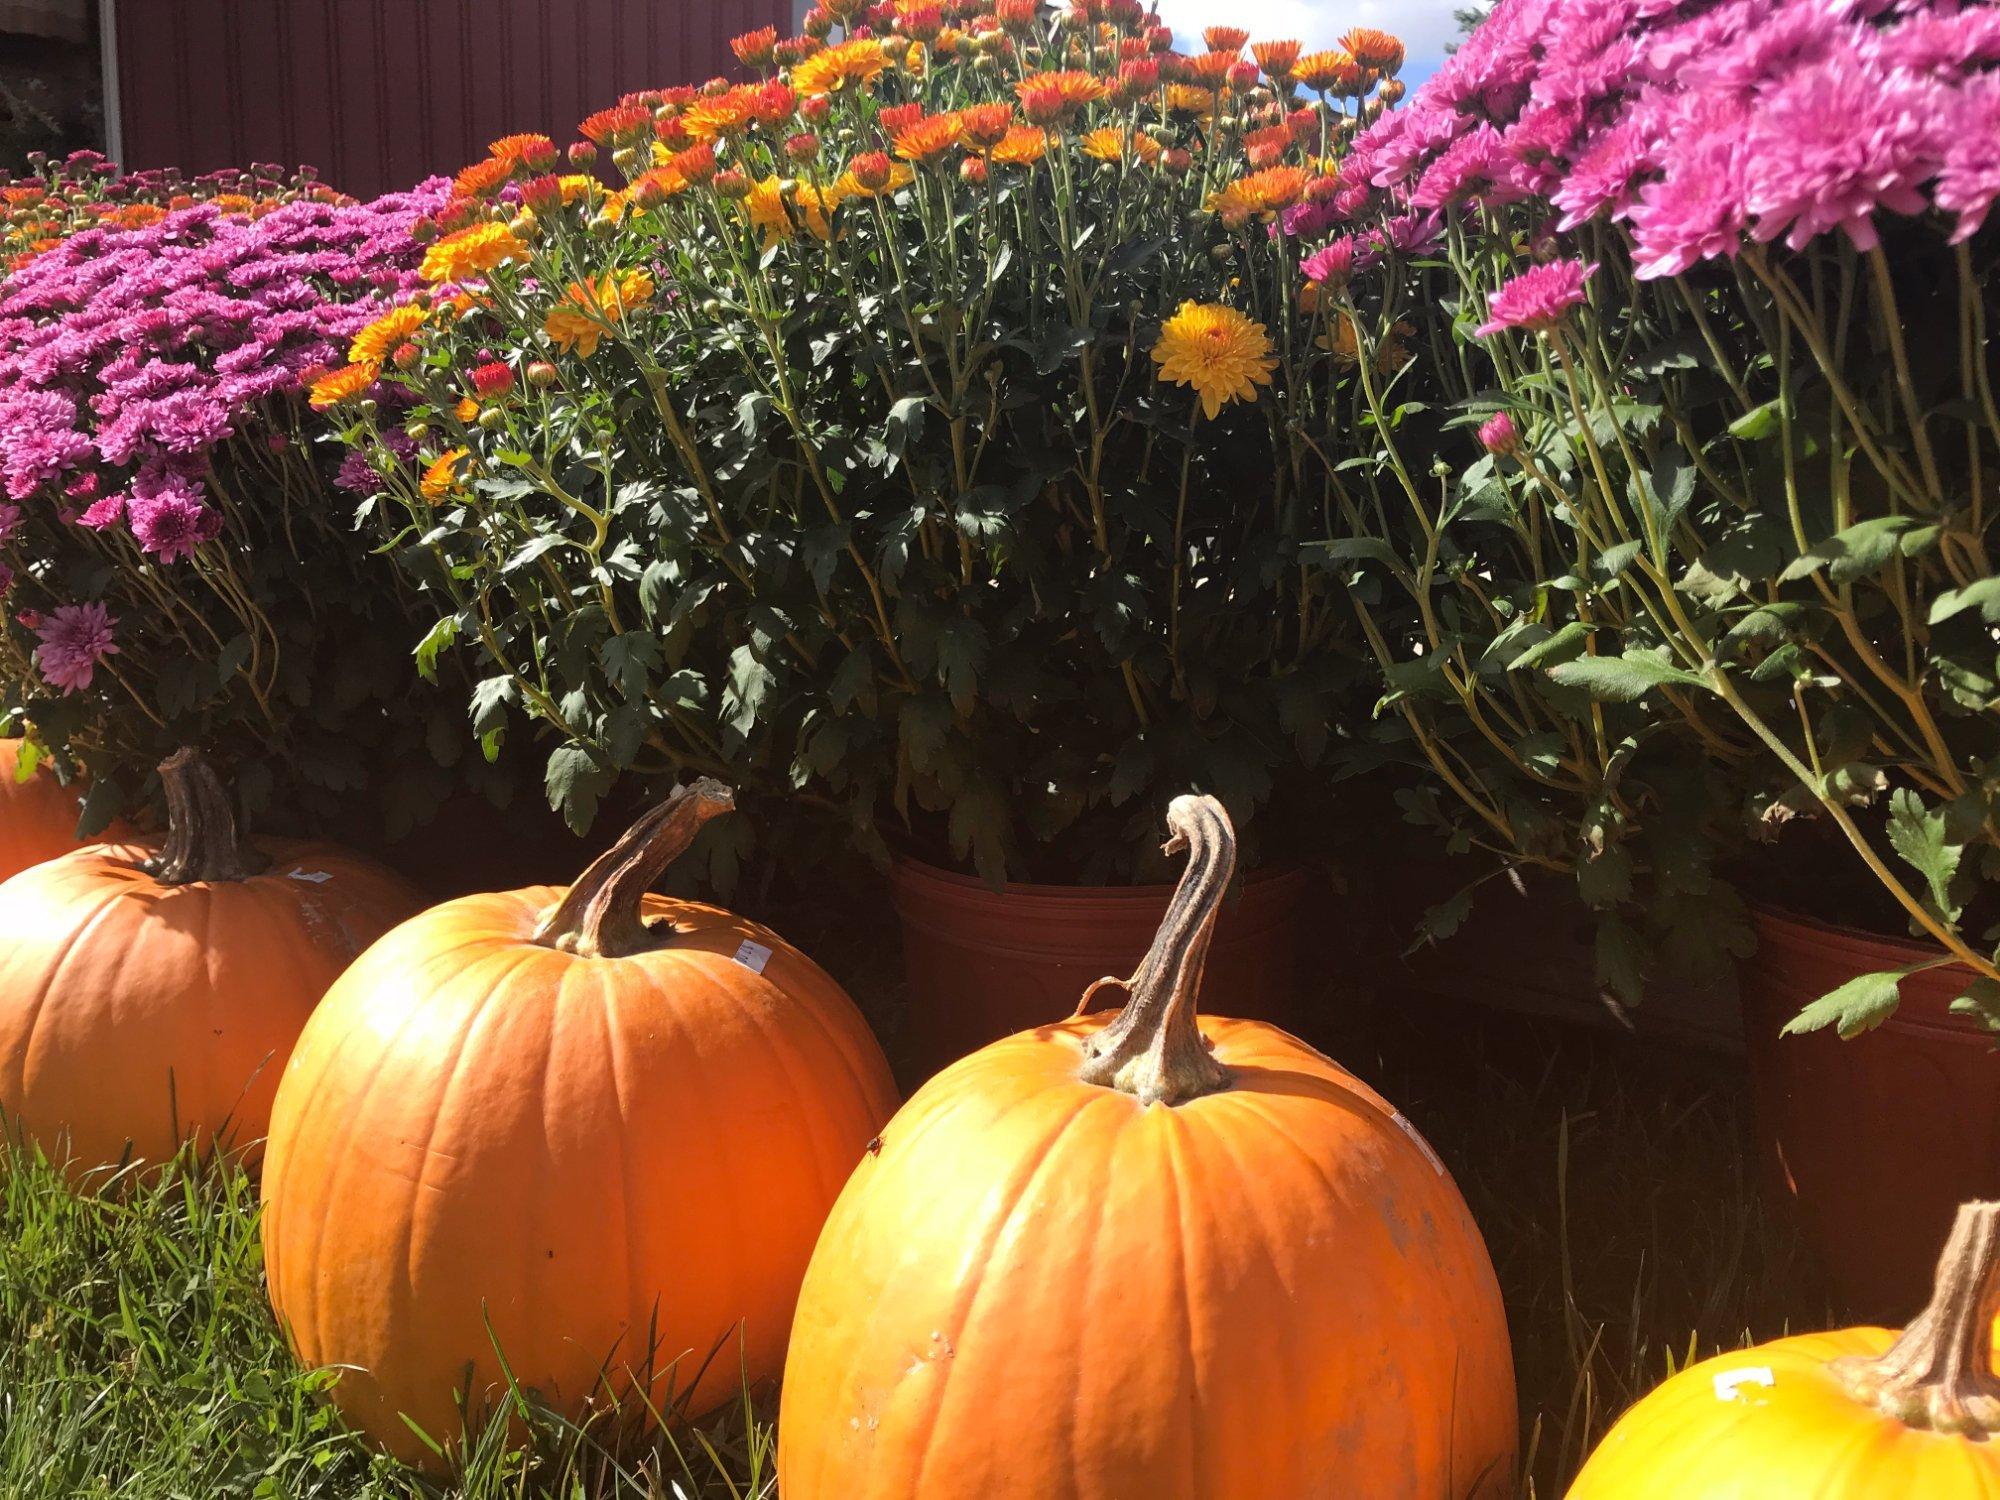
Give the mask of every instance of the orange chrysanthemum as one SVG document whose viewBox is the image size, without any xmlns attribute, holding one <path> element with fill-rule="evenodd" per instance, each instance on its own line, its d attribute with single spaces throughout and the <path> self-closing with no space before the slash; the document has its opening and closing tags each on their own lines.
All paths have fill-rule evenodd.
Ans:
<svg viewBox="0 0 2000 1500">
<path fill-rule="evenodd" d="M 598 279 L 571 283 L 560 302 L 544 317 L 544 333 L 564 352 L 574 349 L 586 358 L 594 354 L 603 336 L 629 313 L 648 304 L 655 293 L 652 275 L 640 269 L 607 273 Z"/>
<path fill-rule="evenodd" d="M 983 152 L 989 151 L 1003 141 L 1013 126 L 1014 112 L 1012 107 L 1004 103 L 991 103 L 973 106 L 959 112 L 964 142 L 969 148 Z"/>
<path fill-rule="evenodd" d="M 1162 380 L 1194 388 L 1206 416 L 1213 420 L 1228 403 L 1256 399 L 1256 386 L 1269 385 L 1276 362 L 1266 328 L 1235 309 L 1222 305 L 1189 302 L 1184 302 L 1174 316 L 1167 321 L 1152 352 Z"/>
<path fill-rule="evenodd" d="M 107 216 L 106 221 L 115 227 L 126 229 L 149 227 L 160 222 L 166 215 L 166 210 L 155 204 L 140 203 L 123 206 L 112 211 Z"/>
<path fill-rule="evenodd" d="M 1374 28 L 1356 27 L 1341 38 L 1341 45 L 1357 64 L 1365 68 L 1373 68 L 1385 74 L 1393 74 L 1401 68 L 1405 58 L 1404 44 L 1396 36 Z"/>
<path fill-rule="evenodd" d="M 689 105 L 678 119 L 689 139 L 699 143 L 734 137 L 745 132 L 756 117 L 757 108 L 756 89 L 741 86 L 718 96 L 700 98 Z"/>
<path fill-rule="evenodd" d="M 496 159 L 487 158 L 466 166 L 455 175 L 452 197 L 466 199 L 487 199 L 510 180 L 511 169 L 507 163 Z"/>
<path fill-rule="evenodd" d="M 944 114 L 922 118 L 896 132 L 892 139 L 896 154 L 904 160 L 919 163 L 933 163 L 959 143 L 963 134 L 963 123 L 956 114 Z"/>
<path fill-rule="evenodd" d="M 1252 215 L 1275 213 L 1300 201 L 1304 195 L 1309 178 L 1304 169 L 1294 166 L 1274 166 L 1233 182 L 1211 197 L 1207 206 L 1210 211 L 1221 215 L 1226 223 L 1240 223 Z"/>
<path fill-rule="evenodd" d="M 1268 77 L 1281 80 L 1291 75 L 1302 52 L 1302 44 L 1296 40 L 1272 40 L 1257 43 L 1252 49 L 1252 55 Z"/>
<path fill-rule="evenodd" d="M 324 410 L 358 400 L 377 381 L 380 371 L 377 365 L 352 364 L 322 375 L 311 383 L 309 390 L 309 403 L 314 410 Z"/>
<path fill-rule="evenodd" d="M 1176 71 L 1183 82 L 1208 88 L 1212 91 L 1219 90 L 1227 83 L 1230 71 L 1239 60 L 1235 54 L 1224 52 L 1211 52 L 1181 58 L 1176 65 Z"/>
<path fill-rule="evenodd" d="M 528 258 L 528 248 L 505 224 L 477 223 L 443 237 L 428 247 L 420 267 L 421 277 L 433 283 L 459 281 L 486 274 L 502 264 Z"/>
<path fill-rule="evenodd" d="M 791 72 L 791 86 L 801 97 L 812 97 L 865 88 L 889 65 L 877 43 L 866 38 L 842 43 L 819 52 L 801 62 Z"/>
<path fill-rule="evenodd" d="M 838 183 L 822 191 L 807 183 L 796 183 L 788 203 L 780 178 L 770 176 L 753 183 L 749 196 L 743 201 L 743 209 L 752 226 L 762 233 L 764 249 L 791 238 L 801 224 L 823 242 L 832 235 L 831 215 L 843 199 L 843 185 Z"/>
<path fill-rule="evenodd" d="M 991 160 L 997 164 L 1023 166 L 1032 165 L 1045 158 L 1050 140 L 1044 130 L 1028 125 L 1011 128 L 1005 137 L 990 153 Z"/>
<path fill-rule="evenodd" d="M 1249 39 L 1250 33 L 1242 28 L 1227 26 L 1210 26 L 1203 31 L 1203 38 L 1210 52 L 1227 54 L 1232 56 L 1239 54 Z"/>
<path fill-rule="evenodd" d="M 914 170 L 905 163 L 892 161 L 884 152 L 870 152 L 857 155 L 829 192 L 836 201 L 859 197 L 874 197 L 892 194 L 910 185 L 915 179 Z"/>
<path fill-rule="evenodd" d="M 1245 153 L 1253 167 L 1262 168 L 1276 164 L 1294 146 L 1294 135 L 1288 123 L 1266 127 L 1252 132 L 1244 140 Z"/>
<path fill-rule="evenodd" d="M 410 339 L 427 322 L 428 310 L 414 303 L 408 303 L 394 308 L 366 325 L 356 333 L 351 342 L 348 356 L 352 365 L 380 367 L 396 348 Z"/>
<path fill-rule="evenodd" d="M 1214 114 L 1215 96 L 1210 90 L 1183 83 L 1172 83 L 1166 90 L 1166 104 L 1169 111 L 1204 120 Z"/>
<path fill-rule="evenodd" d="M 653 112 L 645 106 L 634 103 L 617 105 L 597 112 L 586 118 L 577 128 L 584 138 L 601 147 L 609 148 L 633 143 L 651 133 L 653 128 Z"/>
<path fill-rule="evenodd" d="M 1358 90 L 1362 76 L 1361 67 L 1349 53 L 1335 48 L 1308 54 L 1300 58 L 1294 68 L 1294 77 L 1308 88 L 1320 93 L 1352 93 Z"/>
<path fill-rule="evenodd" d="M 470 455 L 466 448 L 455 447 L 438 456 L 425 469 L 420 479 L 419 488 L 423 498 L 434 503 L 442 502 L 464 486 L 460 470 Z"/>
<path fill-rule="evenodd" d="M 501 163 L 509 170 L 535 171 L 547 170 L 557 155 L 555 144 L 548 136 L 537 133 L 518 133 L 505 136 L 489 144 L 489 158 Z"/>
<path fill-rule="evenodd" d="M 1037 74 L 1019 81 L 1015 86 L 1024 115 L 1034 124 L 1045 125 L 1060 122 L 1084 107 L 1103 99 L 1109 89 L 1104 80 L 1086 72 L 1072 70 Z"/>
<path fill-rule="evenodd" d="M 478 401 L 470 396 L 463 396 L 453 406 L 453 415 L 460 424 L 469 426 L 477 420 L 480 410 Z"/>
<path fill-rule="evenodd" d="M 239 193 L 223 193 L 214 197 L 210 202 L 217 211 L 229 216 L 238 216 L 252 213 L 257 207 L 257 201 L 248 195 Z"/>
</svg>

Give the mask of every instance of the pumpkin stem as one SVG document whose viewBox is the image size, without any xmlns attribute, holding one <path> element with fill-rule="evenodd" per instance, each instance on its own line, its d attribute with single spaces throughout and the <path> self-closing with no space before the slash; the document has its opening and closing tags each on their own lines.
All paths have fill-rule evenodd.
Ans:
<svg viewBox="0 0 2000 1500">
<path fill-rule="evenodd" d="M 1189 860 L 1152 946 L 1131 978 L 1123 982 L 1130 998 L 1118 1015 L 1090 1039 L 1079 1075 L 1086 1082 L 1117 1088 L 1144 1103 L 1178 1104 L 1228 1087 L 1229 1074 L 1212 1054 L 1196 1023 L 1196 1004 L 1216 917 L 1235 870 L 1236 846 L 1232 825 L 1221 803 L 1211 796 L 1184 795 L 1172 801 L 1166 819 L 1172 836 L 1163 848 L 1168 855 L 1186 850 Z"/>
<path fill-rule="evenodd" d="M 687 849 L 705 822 L 734 808 L 733 793 L 719 781 L 705 777 L 675 789 L 627 830 L 613 847 L 589 866 L 533 935 L 535 942 L 586 957 L 624 957 L 658 948 L 673 936 L 670 923 L 648 924 L 641 913 L 643 898 L 667 868 Z"/>
<path fill-rule="evenodd" d="M 1962 1205 L 1939 1263 L 1932 1300 L 1883 1355 L 1875 1358 L 1848 1357 L 1829 1367 L 1853 1395 L 1912 1427 L 1985 1438 L 2000 1434 L 2000 1379 L 1993 1374 L 1994 1322 L 2000 1311 L 2000 1202 L 1975 1202 Z"/>
<path fill-rule="evenodd" d="M 217 774 L 199 750 L 187 746 L 165 759 L 158 767 L 167 806 L 168 830 L 162 849 L 139 866 L 163 885 L 243 881 L 260 872 L 269 863 L 238 831 L 230 798 Z"/>
</svg>

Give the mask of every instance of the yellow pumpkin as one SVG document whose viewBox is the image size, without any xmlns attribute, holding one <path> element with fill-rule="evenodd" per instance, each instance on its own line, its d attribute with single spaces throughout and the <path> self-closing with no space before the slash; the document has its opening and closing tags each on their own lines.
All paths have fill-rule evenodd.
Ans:
<svg viewBox="0 0 2000 1500">
<path fill-rule="evenodd" d="M 1128 982 L 1125 1008 L 1024 1032 L 983 1049 L 937 1075 L 891 1120 L 835 1205 L 805 1278 L 787 1360 L 777 1467 L 784 1500 L 1273 1500 L 1495 1500 L 1511 1494 L 1517 1420 L 1510 1348 L 1497 1284 L 1478 1231 L 1445 1169 L 1393 1106 L 1314 1049 L 1266 1023 L 1196 1017 L 1194 1004 L 1218 907 L 1234 871 L 1234 833 L 1214 798 L 1181 797 L 1169 809 L 1170 852 L 1186 847 L 1190 862 L 1151 950 Z"/>
<path fill-rule="evenodd" d="M 265 1169 L 264 1247 L 271 1300 L 304 1362 L 343 1368 L 332 1397 L 349 1419 L 406 1461 L 433 1461 L 410 1423 L 444 1444 L 458 1436 L 461 1399 L 474 1419 L 505 1395 L 507 1374 L 571 1415 L 609 1388 L 630 1411 L 683 1399 L 697 1413 L 778 1374 L 800 1279 L 828 1207 L 896 1101 L 886 1062 L 849 997 L 826 973 L 772 932 L 715 906 L 646 894 L 703 823 L 733 806 L 727 788 L 703 779 L 653 809 L 571 887 L 470 895 L 423 912 L 383 938 L 334 986 L 304 1031 L 277 1094 Z"/>
<path fill-rule="evenodd" d="M 1595 1452 L 1569 1492 L 1568 1500 L 1895 1500 L 1995 1500 L 2000 1494 L 2000 1385 L 1994 1373 L 1995 1317 L 2000 1311 L 2000 1203 L 1964 1205 L 1941 1259 L 1931 1303 L 1901 1334 L 1868 1326 L 1793 1337 L 1704 1361 L 1671 1378 L 1625 1415 Z"/>
</svg>

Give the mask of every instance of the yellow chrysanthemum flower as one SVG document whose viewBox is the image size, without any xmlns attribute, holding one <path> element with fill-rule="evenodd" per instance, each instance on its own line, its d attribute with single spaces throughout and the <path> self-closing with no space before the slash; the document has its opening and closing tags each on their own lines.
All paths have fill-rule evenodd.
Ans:
<svg viewBox="0 0 2000 1500">
<path fill-rule="evenodd" d="M 460 468 L 469 457 L 469 451 L 463 447 L 455 447 L 442 454 L 428 465 L 420 479 L 420 492 L 425 499 L 434 503 L 441 502 L 462 487 Z"/>
<path fill-rule="evenodd" d="M 604 334 L 631 312 L 649 303 L 655 293 L 652 275 L 639 269 L 605 274 L 596 280 L 570 284 L 562 300 L 544 316 L 544 333 L 563 351 L 575 350 L 586 358 L 594 354 Z"/>
<path fill-rule="evenodd" d="M 314 410 L 323 410 L 359 399 L 379 378 L 379 366 L 374 364 L 352 364 L 324 374 L 312 383 L 309 390 L 309 403 Z"/>
<path fill-rule="evenodd" d="M 465 425 L 470 425 L 477 420 L 480 410 L 477 400 L 469 396 L 459 398 L 453 409 L 453 415 L 458 422 Z"/>
<path fill-rule="evenodd" d="M 762 234 L 765 249 L 791 238 L 802 223 L 821 242 L 830 239 L 832 232 L 831 215 L 841 204 L 844 194 L 842 183 L 837 183 L 823 190 L 803 182 L 797 183 L 789 205 L 782 190 L 780 178 L 769 176 L 754 183 L 750 195 L 743 201 L 743 209 L 752 226 Z"/>
<path fill-rule="evenodd" d="M 420 267 L 422 278 L 433 283 L 457 281 L 486 274 L 503 263 L 528 259 L 528 248 L 506 224 L 488 222 L 475 224 L 442 237 L 427 249 Z"/>
<path fill-rule="evenodd" d="M 1079 138 L 1079 146 L 1083 153 L 1100 161 L 1118 162 L 1130 159 L 1150 165 L 1160 158 L 1164 150 L 1159 141 L 1143 132 L 1129 132 L 1113 127 L 1100 127 L 1087 132 Z"/>
<path fill-rule="evenodd" d="M 1152 353 L 1164 381 L 1192 387 L 1199 397 L 1204 414 L 1212 420 L 1230 402 L 1255 399 L 1258 385 L 1269 385 L 1276 362 L 1266 328 L 1235 309 L 1222 305 L 1189 302 L 1185 302 L 1165 324 Z"/>
<path fill-rule="evenodd" d="M 386 362 L 395 349 L 407 341 L 422 328 L 428 317 L 427 309 L 411 303 L 397 307 L 366 325 L 356 333 L 350 345 L 349 360 L 354 365 L 379 366 Z"/>
<path fill-rule="evenodd" d="M 824 49 L 799 63 L 791 72 L 791 86 L 800 97 L 810 97 L 866 87 L 889 66 L 878 44 L 871 39 L 859 39 Z"/>
</svg>

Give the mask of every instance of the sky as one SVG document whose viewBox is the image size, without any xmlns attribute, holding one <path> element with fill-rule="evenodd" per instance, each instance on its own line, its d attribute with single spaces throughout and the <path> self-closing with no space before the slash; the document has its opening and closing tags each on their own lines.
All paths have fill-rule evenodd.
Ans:
<svg viewBox="0 0 2000 1500">
<path fill-rule="evenodd" d="M 1391 32 L 1404 40 L 1408 55 L 1402 76 L 1413 89 L 1443 61 L 1445 45 L 1459 35 L 1452 11 L 1465 0 L 1158 0 L 1162 20 L 1181 38 L 1196 38 L 1204 26 L 1224 22 L 1250 30 L 1253 39 L 1298 38 L 1309 50 L 1332 45 L 1350 26 L 1367 25 Z"/>
</svg>

